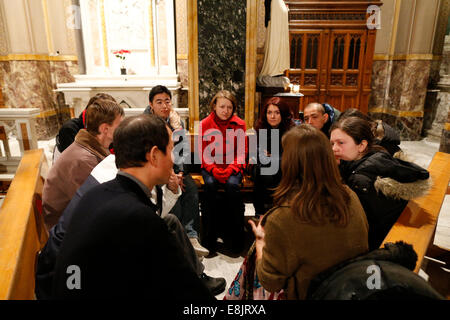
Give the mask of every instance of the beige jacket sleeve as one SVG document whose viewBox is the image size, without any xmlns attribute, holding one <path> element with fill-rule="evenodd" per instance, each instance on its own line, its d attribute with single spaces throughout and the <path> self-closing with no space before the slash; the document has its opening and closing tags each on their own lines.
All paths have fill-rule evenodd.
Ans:
<svg viewBox="0 0 450 320">
<path fill-rule="evenodd" d="M 258 277 L 263 287 L 270 292 L 276 292 L 287 287 L 287 281 L 295 272 L 297 270 L 300 263 L 299 259 L 297 258 L 290 245 L 293 240 L 289 238 L 289 234 L 279 221 L 273 218 L 276 218 L 272 216 L 268 218 L 264 228 L 265 232 L 265 245 L 263 249 L 263 254 L 261 259 L 257 260 L 256 265 L 256 269 Z"/>
</svg>

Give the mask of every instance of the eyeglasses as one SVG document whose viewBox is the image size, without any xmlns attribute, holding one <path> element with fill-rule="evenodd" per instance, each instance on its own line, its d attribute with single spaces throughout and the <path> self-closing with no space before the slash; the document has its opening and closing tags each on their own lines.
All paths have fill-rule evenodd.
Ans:
<svg viewBox="0 0 450 320">
<path fill-rule="evenodd" d="M 168 107 L 172 106 L 171 105 L 171 100 L 167 99 L 168 100 L 157 100 L 154 104 L 159 107 L 162 107 L 164 105 Z"/>
</svg>

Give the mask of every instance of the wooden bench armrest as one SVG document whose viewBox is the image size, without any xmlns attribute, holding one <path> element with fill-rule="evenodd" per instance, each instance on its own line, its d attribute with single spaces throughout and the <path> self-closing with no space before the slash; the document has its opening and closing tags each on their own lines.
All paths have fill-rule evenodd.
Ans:
<svg viewBox="0 0 450 320">
<path fill-rule="evenodd" d="M 418 260 L 414 271 L 418 273 L 422 264 L 425 255 L 429 246 L 432 242 L 439 215 L 444 198 L 446 194 L 450 178 L 450 154 L 437 152 L 433 158 L 428 170 L 430 174 L 433 184 L 430 192 L 426 195 L 410 201 L 382 243 L 381 248 L 387 242 L 403 241 L 412 245 L 418 256 Z"/>
<path fill-rule="evenodd" d="M 242 188 L 246 190 L 247 191 L 251 189 L 253 189 L 254 184 L 253 182 L 248 175 L 244 175 L 242 182 Z M 202 175 L 198 173 L 191 173 L 190 175 L 196 184 L 199 189 L 203 188 L 204 182 Z"/>
<path fill-rule="evenodd" d="M 0 300 L 11 299 L 34 299 L 34 286 L 36 255 L 46 242 L 48 237 L 45 227 L 42 214 L 37 209 L 35 203 L 37 198 L 41 197 L 43 184 L 41 176 L 41 165 L 46 161 L 43 149 L 25 151 L 3 203 L 0 213 Z"/>
</svg>

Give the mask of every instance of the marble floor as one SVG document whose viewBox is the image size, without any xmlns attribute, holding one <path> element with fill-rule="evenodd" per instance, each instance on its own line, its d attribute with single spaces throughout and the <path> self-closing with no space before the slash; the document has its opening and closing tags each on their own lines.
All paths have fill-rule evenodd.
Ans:
<svg viewBox="0 0 450 320">
<path fill-rule="evenodd" d="M 234 279 L 244 259 L 245 250 L 241 255 L 232 255 L 226 252 L 225 249 L 221 250 L 220 245 L 217 254 L 204 258 L 203 263 L 205 267 L 205 272 L 209 275 L 215 277 L 224 277 L 227 282 L 227 290 Z M 400 146 L 406 153 L 410 160 L 423 167 L 427 168 L 432 158 L 439 148 L 439 141 L 431 138 L 425 138 L 420 141 L 403 141 Z M 441 210 L 438 222 L 434 243 L 436 245 L 450 251 L 450 196 L 447 195 Z M 38 141 L 38 147 L 44 149 L 49 169 L 51 165 L 53 150 L 55 143 L 54 139 L 44 141 Z M 252 205 L 247 203 L 245 212 L 246 220 L 254 215 L 254 209 Z M 249 227 L 246 233 L 246 249 L 250 246 L 253 240 Z M 15 147 L 15 142 L 10 140 L 11 144 L 11 149 L 18 148 L 18 143 Z M 225 294 L 225 292 L 215 297 L 222 299 Z M 0 206 L 2 201 L 0 198 Z M 422 274 L 425 278 L 427 276 Z"/>
</svg>

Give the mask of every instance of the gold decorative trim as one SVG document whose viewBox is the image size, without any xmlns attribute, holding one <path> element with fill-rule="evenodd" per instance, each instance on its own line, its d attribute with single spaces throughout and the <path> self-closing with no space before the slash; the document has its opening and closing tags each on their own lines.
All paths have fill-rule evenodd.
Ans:
<svg viewBox="0 0 450 320">
<path fill-rule="evenodd" d="M 64 108 L 61 108 L 58 113 L 56 110 L 43 111 L 36 116 L 38 118 L 47 118 L 58 114 L 65 113 L 69 113 L 70 115 L 70 108 L 68 107 Z"/>
<path fill-rule="evenodd" d="M 154 38 L 153 18 L 153 1 L 148 1 L 150 2 L 149 9 L 149 33 L 150 39 L 149 37 L 150 51 L 150 63 L 153 68 L 155 65 L 155 57 Z"/>
<path fill-rule="evenodd" d="M 188 60 L 188 54 L 177 54 L 177 60 Z"/>
<path fill-rule="evenodd" d="M 197 0 L 188 0 L 188 6 L 187 10 L 188 20 L 188 84 L 189 88 L 188 95 L 189 119 L 189 133 L 195 133 L 194 123 L 199 121 L 199 89 L 198 66 L 198 27 L 197 4 Z"/>
<path fill-rule="evenodd" d="M 25 123 L 20 123 L 21 134 L 22 138 L 23 148 L 25 150 L 30 150 L 30 141 L 28 135 L 27 124 Z"/>
<path fill-rule="evenodd" d="M 65 55 L 51 56 L 47 55 L 27 54 L 9 54 L 7 55 L 0 55 L 0 61 L 28 61 L 26 60 L 35 61 L 78 61 L 78 57 L 73 55 Z"/>
<path fill-rule="evenodd" d="M 103 43 L 104 59 L 105 63 L 105 67 L 109 67 L 109 58 L 107 41 L 106 32 L 105 14 L 104 9 L 104 0 L 100 0 L 100 7 L 101 23 L 102 39 Z"/>
<path fill-rule="evenodd" d="M 445 123 L 444 128 L 446 131 L 450 131 L 450 123 Z"/>
<path fill-rule="evenodd" d="M 52 53 L 54 52 L 54 49 L 52 36 L 50 23 L 48 13 L 48 9 L 47 0 L 42 0 L 42 6 L 43 10 L 44 20 L 46 35 L 47 43 L 49 52 Z"/>
<path fill-rule="evenodd" d="M 247 0 L 246 33 L 246 48 L 245 93 L 245 120 L 247 128 L 253 128 L 255 113 L 256 81 L 256 72 L 257 50 L 257 21 L 258 17 L 257 2 L 256 0 Z"/>
<path fill-rule="evenodd" d="M 406 111 L 392 110 L 388 110 L 382 107 L 378 108 L 371 109 L 370 108 L 369 113 L 383 113 L 392 115 L 398 117 L 422 117 L 424 116 L 424 112 L 422 111 Z"/>
<path fill-rule="evenodd" d="M 428 54 L 411 54 L 391 55 L 379 55 L 375 54 L 373 60 L 376 61 L 388 61 L 393 60 L 391 61 L 400 60 L 441 60 L 442 56 L 438 55 Z"/>
<path fill-rule="evenodd" d="M 400 60 L 441 60 L 443 56 L 439 56 L 431 54 L 424 54 L 415 53 L 411 54 L 400 54 L 392 56 L 387 54 L 377 54 L 373 56 L 373 60 L 381 61 Z"/>
</svg>

